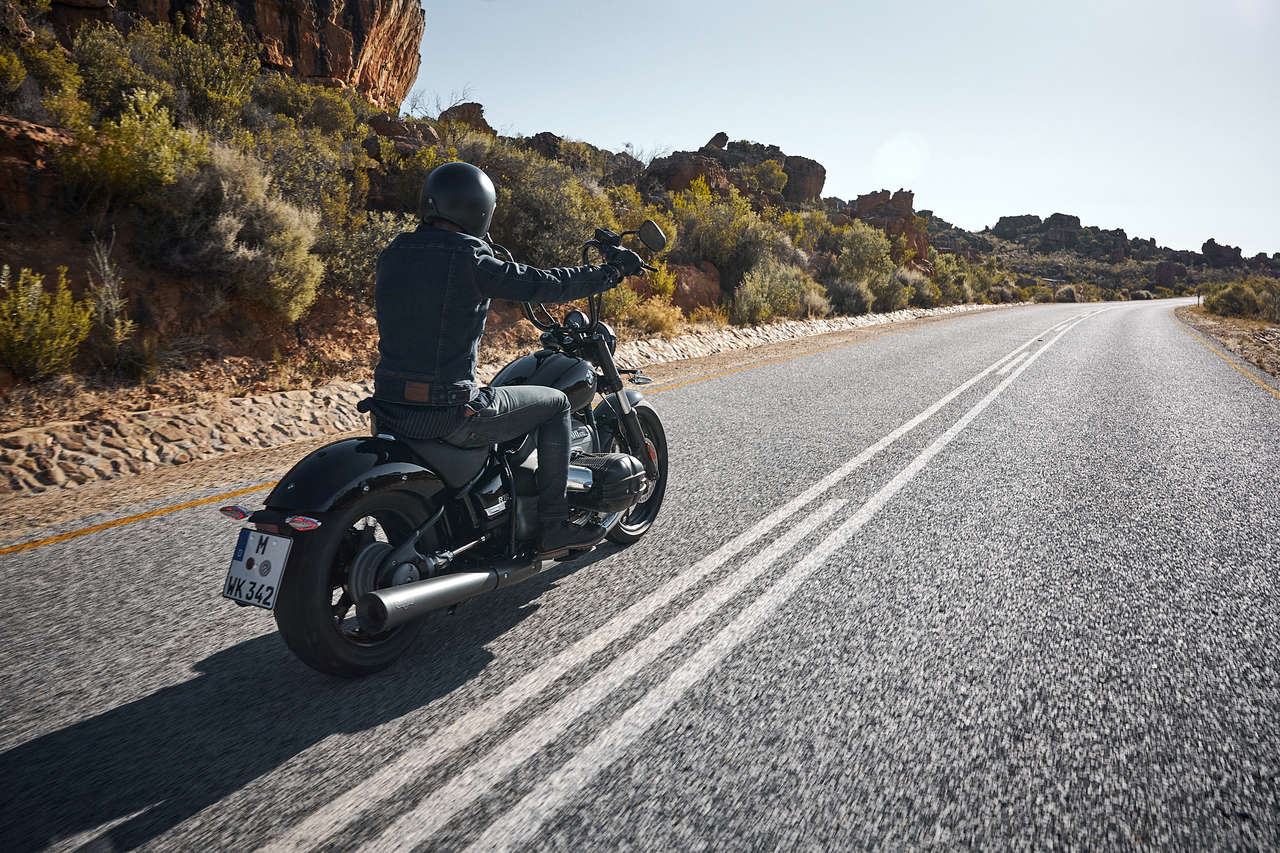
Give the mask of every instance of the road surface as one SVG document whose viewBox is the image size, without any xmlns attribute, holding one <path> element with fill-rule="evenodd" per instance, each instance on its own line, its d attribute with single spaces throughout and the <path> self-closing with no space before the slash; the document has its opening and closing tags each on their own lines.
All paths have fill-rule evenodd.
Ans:
<svg viewBox="0 0 1280 853">
<path fill-rule="evenodd" d="M 387 672 L 353 683 L 310 672 L 285 650 L 267 613 L 238 609 L 218 597 L 237 528 L 206 505 L 0 557 L 7 617 L 0 624 L 0 846 L 4 849 L 317 850 L 845 849 L 851 847 L 1276 847 L 1280 831 L 1280 397 L 1218 355 L 1173 319 L 1169 302 L 1105 305 L 1047 305 L 970 315 L 668 389 L 654 396 L 672 442 L 671 483 L 660 522 L 644 541 L 624 551 L 605 549 L 430 621 L 410 653 Z"/>
</svg>

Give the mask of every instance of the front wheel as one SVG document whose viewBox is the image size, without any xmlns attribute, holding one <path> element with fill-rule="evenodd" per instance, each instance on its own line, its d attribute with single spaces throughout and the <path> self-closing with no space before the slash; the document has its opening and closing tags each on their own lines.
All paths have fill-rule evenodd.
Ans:
<svg viewBox="0 0 1280 853">
<path fill-rule="evenodd" d="M 374 673 L 392 664 L 416 638 L 422 619 L 376 634 L 366 632 L 355 617 L 354 602 L 364 592 L 391 585 L 395 580 L 377 577 L 376 568 L 393 547 L 405 541 L 425 518 L 422 502 L 405 492 L 383 491 L 362 495 L 354 504 L 316 530 L 296 537 L 274 614 L 279 630 L 288 647 L 305 663 L 319 671 L 336 676 L 353 677 Z M 436 539 L 434 529 L 419 538 L 419 547 L 432 547 Z"/>
<path fill-rule="evenodd" d="M 639 419 L 642 433 L 647 443 L 651 445 L 656 456 L 659 477 L 650 483 L 647 496 L 639 503 L 630 508 L 609 531 L 608 539 L 618 544 L 629 545 L 639 540 L 649 530 L 657 516 L 664 498 L 668 477 L 668 449 L 664 430 L 657 412 L 647 405 L 636 406 L 636 413 Z M 627 452 L 622 445 L 623 439 L 620 435 L 614 439 L 614 450 Z M 639 448 L 629 451 L 638 457 L 647 452 L 647 448 Z"/>
</svg>

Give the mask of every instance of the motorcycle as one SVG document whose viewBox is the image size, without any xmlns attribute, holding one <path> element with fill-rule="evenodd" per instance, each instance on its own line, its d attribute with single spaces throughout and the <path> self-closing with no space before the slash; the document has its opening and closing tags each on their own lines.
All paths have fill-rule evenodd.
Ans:
<svg viewBox="0 0 1280 853">
<path fill-rule="evenodd" d="M 261 510 L 222 506 L 221 514 L 252 525 L 241 529 L 221 595 L 239 604 L 271 610 L 285 643 L 303 662 L 324 673 L 351 678 L 374 673 L 390 665 L 411 645 L 429 613 L 457 607 L 461 602 L 531 578 L 547 568 L 537 554 L 537 456 L 532 435 L 487 448 L 463 449 L 434 440 L 414 440 L 378 434 L 333 442 L 304 457 L 273 488 Z M 542 349 L 507 364 L 492 381 L 493 386 L 533 384 L 559 388 L 573 407 L 568 492 L 572 523 L 602 525 L 608 540 L 625 546 L 640 540 L 654 524 L 666 493 L 668 464 L 666 437 L 658 414 L 638 390 L 625 387 L 624 376 L 641 385 L 651 381 L 638 370 L 620 370 L 614 362 L 617 334 L 600 318 L 601 294 L 589 298 L 586 312 L 573 308 L 558 321 L 545 305 L 524 304 L 524 314 L 541 332 Z M 667 238 L 653 221 L 621 234 L 600 228 L 583 247 L 584 265 L 594 251 L 605 257 L 631 235 L 655 252 L 665 248 Z"/>
</svg>

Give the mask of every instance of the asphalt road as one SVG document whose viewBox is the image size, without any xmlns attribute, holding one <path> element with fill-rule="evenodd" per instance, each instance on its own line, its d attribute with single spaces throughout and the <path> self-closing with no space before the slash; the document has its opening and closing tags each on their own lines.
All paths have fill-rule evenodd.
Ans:
<svg viewBox="0 0 1280 853">
<path fill-rule="evenodd" d="M 1278 847 L 1280 830 L 1280 402 L 1181 328 L 1168 302 L 1030 307 L 962 317 L 669 390 L 654 396 L 672 444 L 672 479 L 659 525 L 627 551 L 606 549 L 431 621 L 410 653 L 388 672 L 354 683 L 316 675 L 289 656 L 266 613 L 239 609 L 218 598 L 237 527 L 203 506 L 0 558 L 6 614 L 0 626 L 0 849 L 330 850 L 841 849 L 852 847 Z"/>
</svg>

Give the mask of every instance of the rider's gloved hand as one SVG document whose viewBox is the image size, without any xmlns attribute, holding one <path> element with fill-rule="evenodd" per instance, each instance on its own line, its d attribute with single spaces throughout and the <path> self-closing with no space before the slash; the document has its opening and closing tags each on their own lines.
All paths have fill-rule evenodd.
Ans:
<svg viewBox="0 0 1280 853">
<path fill-rule="evenodd" d="M 607 258 L 607 264 L 618 270 L 621 278 L 640 274 L 644 268 L 643 260 L 633 251 L 622 248 L 615 248 Z"/>
</svg>

